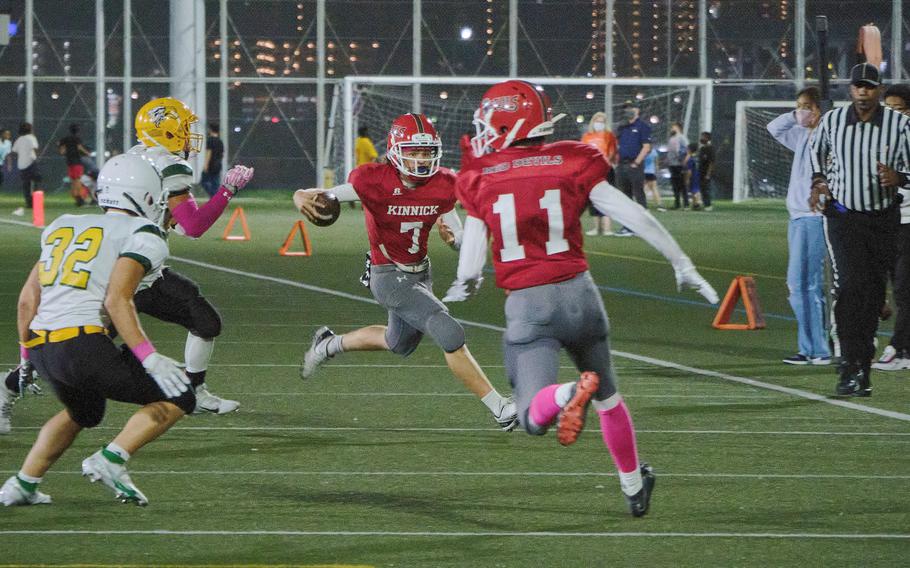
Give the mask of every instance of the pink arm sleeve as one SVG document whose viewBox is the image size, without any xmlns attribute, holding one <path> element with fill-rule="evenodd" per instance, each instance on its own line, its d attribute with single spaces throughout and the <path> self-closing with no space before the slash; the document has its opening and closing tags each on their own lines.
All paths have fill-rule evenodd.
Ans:
<svg viewBox="0 0 910 568">
<path fill-rule="evenodd" d="M 172 210 L 173 217 L 187 235 L 194 238 L 198 237 L 205 233 L 215 222 L 227 206 L 233 194 L 222 186 L 216 194 L 199 209 L 192 195 Z"/>
</svg>

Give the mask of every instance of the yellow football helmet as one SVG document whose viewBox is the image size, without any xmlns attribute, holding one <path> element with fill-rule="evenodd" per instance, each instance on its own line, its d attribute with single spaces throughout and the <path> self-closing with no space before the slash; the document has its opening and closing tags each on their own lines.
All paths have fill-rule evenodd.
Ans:
<svg viewBox="0 0 910 568">
<path fill-rule="evenodd" d="M 190 126 L 198 121 L 198 117 L 192 112 L 186 104 L 176 98 L 168 97 L 155 99 L 145 104 L 138 112 L 135 119 L 135 125 L 138 141 L 148 147 L 160 146 L 172 153 L 189 152 L 201 152 L 204 141 L 204 136 L 200 134 L 191 132 Z"/>
</svg>

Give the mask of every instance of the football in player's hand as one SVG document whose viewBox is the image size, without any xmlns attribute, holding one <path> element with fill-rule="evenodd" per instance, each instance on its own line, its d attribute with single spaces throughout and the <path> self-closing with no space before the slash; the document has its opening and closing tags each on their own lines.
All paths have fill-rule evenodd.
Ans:
<svg viewBox="0 0 910 568">
<path fill-rule="evenodd" d="M 340 203 L 336 196 L 331 193 L 323 193 L 319 195 L 316 208 L 318 216 L 309 220 L 314 224 L 321 227 L 330 226 L 339 218 L 341 210 Z"/>
</svg>

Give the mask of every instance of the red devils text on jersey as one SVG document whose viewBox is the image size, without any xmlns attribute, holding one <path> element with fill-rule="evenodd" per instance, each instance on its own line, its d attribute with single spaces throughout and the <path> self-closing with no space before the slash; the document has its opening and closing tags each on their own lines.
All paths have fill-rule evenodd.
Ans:
<svg viewBox="0 0 910 568">
<path fill-rule="evenodd" d="M 407 265 L 420 263 L 426 256 L 428 237 L 438 217 L 454 208 L 455 200 L 455 175 L 449 170 L 442 168 L 425 183 L 412 189 L 403 184 L 396 169 L 388 164 L 371 163 L 359 166 L 350 173 L 349 180 L 364 205 L 366 227 L 370 243 L 372 263 L 378 265 L 393 262 Z"/>
<path fill-rule="evenodd" d="M 582 249 L 581 213 L 586 209 L 589 191 L 606 177 L 610 168 L 603 155 L 594 147 L 574 141 L 566 141 L 536 146 L 516 146 L 484 156 L 474 161 L 458 175 L 457 193 L 468 214 L 484 221 L 492 237 L 493 257 L 497 286 L 509 290 L 521 289 L 565 280 L 589 268 Z"/>
</svg>

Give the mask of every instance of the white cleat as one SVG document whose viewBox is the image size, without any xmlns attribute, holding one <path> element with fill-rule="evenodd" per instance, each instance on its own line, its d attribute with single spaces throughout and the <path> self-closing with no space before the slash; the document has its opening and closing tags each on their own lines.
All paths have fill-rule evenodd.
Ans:
<svg viewBox="0 0 910 568">
<path fill-rule="evenodd" d="M 505 404 L 500 409 L 498 413 L 494 415 L 494 418 L 504 432 L 510 432 L 516 428 L 518 424 L 517 408 L 512 398 L 510 397 L 505 400 Z"/>
<path fill-rule="evenodd" d="M 236 411 L 240 405 L 238 401 L 223 399 L 210 393 L 204 383 L 195 389 L 196 399 L 196 406 L 193 413 L 198 414 L 204 412 L 208 412 L 221 415 Z"/>
<path fill-rule="evenodd" d="M 7 390 L 5 386 L 0 385 L 0 435 L 8 434 L 11 430 L 11 418 L 10 420 L 14 400 L 13 395 Z"/>
<path fill-rule="evenodd" d="M 325 361 L 330 358 L 327 351 L 329 342 L 336 334 L 326 326 L 317 329 L 313 335 L 310 347 L 304 356 L 304 362 L 300 369 L 300 375 L 302 379 L 307 379 L 313 375 L 318 367 Z"/>
<path fill-rule="evenodd" d="M 53 501 L 50 496 L 39 491 L 30 492 L 23 488 L 15 475 L 6 481 L 0 489 L 0 502 L 5 506 L 19 506 L 43 504 L 49 504 Z"/>
<path fill-rule="evenodd" d="M 102 451 L 99 451 L 82 461 L 82 475 L 88 478 L 93 483 L 100 481 L 114 491 L 117 499 L 123 503 L 133 503 L 140 506 L 148 506 L 148 499 L 133 483 L 124 465 L 112 463 L 103 456 Z"/>
</svg>

